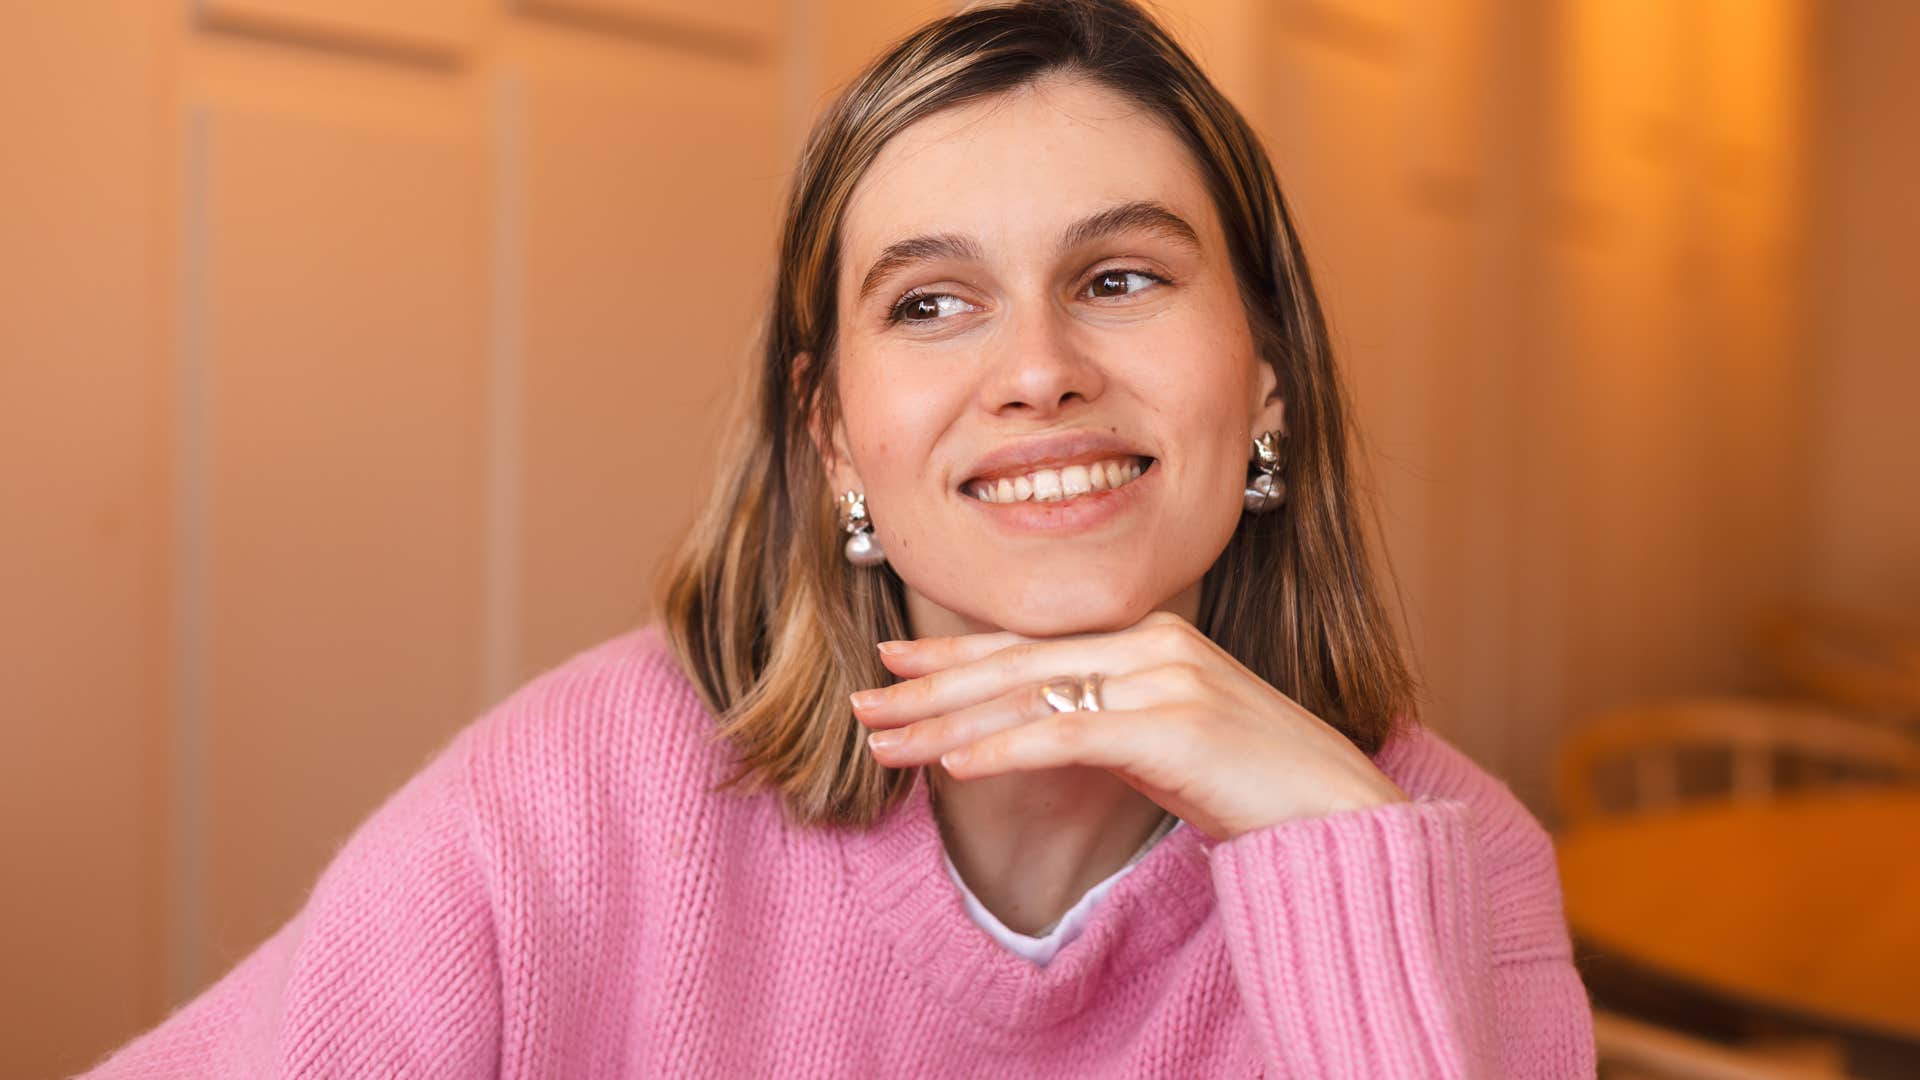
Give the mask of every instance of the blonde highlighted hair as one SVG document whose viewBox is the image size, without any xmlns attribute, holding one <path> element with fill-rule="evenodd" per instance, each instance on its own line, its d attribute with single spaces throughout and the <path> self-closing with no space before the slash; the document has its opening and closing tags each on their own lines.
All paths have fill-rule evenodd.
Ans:
<svg viewBox="0 0 1920 1080">
<path fill-rule="evenodd" d="M 1155 20 L 1131 0 L 1027 0 L 976 6 L 926 25 L 893 45 L 840 93 L 811 131 L 787 202 L 773 296 L 757 378 L 730 430 L 719 481 L 701 517 L 663 576 L 659 608 L 671 645 L 740 761 L 727 786 L 774 787 L 792 819 L 805 824 L 865 825 L 906 792 L 912 773 L 876 765 L 847 703 L 850 692 L 891 681 L 873 649 L 878 640 L 907 637 L 903 583 L 890 567 L 857 568 L 843 560 L 833 498 L 810 428 L 835 421 L 834 354 L 840 223 L 857 182 L 889 139 L 925 116 L 1055 75 L 1090 80 L 1153 110 L 1181 137 L 1200 165 L 1220 217 L 1257 351 L 1276 371 L 1289 425 L 1281 462 L 1288 498 L 1278 512 L 1246 516 L 1203 581 L 1199 628 L 1246 666 L 1372 754 L 1415 708 L 1416 686 L 1373 579 L 1349 474 L 1347 409 L 1307 265 L 1265 151 L 1244 119 Z"/>
</svg>

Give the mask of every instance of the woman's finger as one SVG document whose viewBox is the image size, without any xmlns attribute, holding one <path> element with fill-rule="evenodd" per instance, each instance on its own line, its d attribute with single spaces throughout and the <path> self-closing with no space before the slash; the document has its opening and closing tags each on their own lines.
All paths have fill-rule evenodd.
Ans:
<svg viewBox="0 0 1920 1080">
<path fill-rule="evenodd" d="M 857 719 L 870 726 L 892 726 L 955 711 L 1029 684 L 1037 685 L 1051 679 L 1097 672 L 1110 679 L 1137 671 L 1145 666 L 1165 663 L 1170 658 L 1147 646 L 1151 640 L 1131 630 L 1114 633 L 1045 640 L 1020 640 L 980 658 L 879 689 L 858 692 L 850 697 Z"/>
<path fill-rule="evenodd" d="M 904 679 L 915 677 L 980 659 L 1007 647 L 1030 639 L 1010 631 L 881 642 L 878 648 L 881 661 L 890 671 Z"/>
<path fill-rule="evenodd" d="M 1178 735 L 1160 710 L 1064 712 L 1029 723 L 1012 726 L 940 755 L 941 764 L 957 779 L 1080 765 L 1142 774 L 1143 763 L 1167 764 L 1178 749 Z"/>
<path fill-rule="evenodd" d="M 1044 682 L 1021 685 L 986 701 L 924 719 L 892 724 L 877 722 L 869 725 L 877 729 L 868 741 L 878 760 L 894 768 L 930 763 L 945 752 L 1012 726 L 1048 718 L 1055 711 L 1045 698 Z M 1102 682 L 1100 697 L 1102 710 L 1132 710 L 1167 700 L 1156 672 L 1119 676 Z"/>
<path fill-rule="evenodd" d="M 1009 727 L 1043 718 L 1053 713 L 1036 688 L 1022 688 L 1005 693 L 987 701 L 890 729 L 877 730 L 869 738 L 869 745 L 878 761 L 890 767 L 903 768 L 930 763 L 945 752 Z"/>
</svg>

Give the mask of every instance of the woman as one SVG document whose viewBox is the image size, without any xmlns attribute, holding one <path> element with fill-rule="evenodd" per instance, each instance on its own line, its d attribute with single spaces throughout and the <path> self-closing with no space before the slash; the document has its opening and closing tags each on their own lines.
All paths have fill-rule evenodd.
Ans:
<svg viewBox="0 0 1920 1080">
<path fill-rule="evenodd" d="M 1049 0 L 966 11 L 907 37 L 850 86 L 812 133 L 792 195 L 755 407 L 739 425 L 726 479 L 665 583 L 664 620 L 575 656 L 472 724 L 354 834 L 295 918 L 211 989 L 103 1065 L 97 1075 L 507 1076 L 980 1075 L 1592 1076 L 1590 1012 L 1571 958 L 1548 837 L 1505 788 L 1412 719 L 1413 689 L 1369 574 L 1348 482 L 1341 396 L 1305 263 L 1265 156 L 1245 123 L 1156 24 L 1122 0 Z"/>
</svg>

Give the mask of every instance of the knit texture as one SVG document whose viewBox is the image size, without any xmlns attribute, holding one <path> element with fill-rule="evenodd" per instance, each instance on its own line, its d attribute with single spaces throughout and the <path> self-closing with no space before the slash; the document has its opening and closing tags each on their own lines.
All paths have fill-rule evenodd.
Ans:
<svg viewBox="0 0 1920 1080">
<path fill-rule="evenodd" d="M 715 793 L 730 757 L 654 627 L 609 639 L 543 674 L 466 727 L 352 833 L 293 918 L 209 988 L 94 1068 L 94 1078 L 137 1077 L 1173 1076 L 1578 1078 L 1595 1075 L 1590 1002 L 1573 965 L 1550 838 L 1507 788 L 1427 729 L 1409 727 L 1374 758 L 1414 801 L 1285 822 L 1218 843 L 1193 827 L 1173 830 L 1113 886 L 1080 934 L 1043 968 L 1009 952 L 969 919 L 947 870 L 923 775 L 902 804 L 864 830 L 791 826 L 771 793 Z"/>
</svg>

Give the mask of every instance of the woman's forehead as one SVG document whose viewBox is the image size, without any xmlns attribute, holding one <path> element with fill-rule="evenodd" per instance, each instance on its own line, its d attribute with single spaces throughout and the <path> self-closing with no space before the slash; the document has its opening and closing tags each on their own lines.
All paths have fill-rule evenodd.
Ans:
<svg viewBox="0 0 1920 1080">
<path fill-rule="evenodd" d="M 998 250 L 1051 247 L 1069 226 L 1096 212 L 1129 203 L 1147 202 L 1166 207 L 1205 237 L 1212 209 L 1198 168 L 1186 146 L 1157 114 L 1105 87 L 1075 82 L 1034 91 L 1026 88 L 924 117 L 889 141 L 855 187 L 842 223 L 846 276 L 860 282 L 884 247 L 917 236 L 962 236 L 974 239 L 987 259 Z"/>
</svg>

